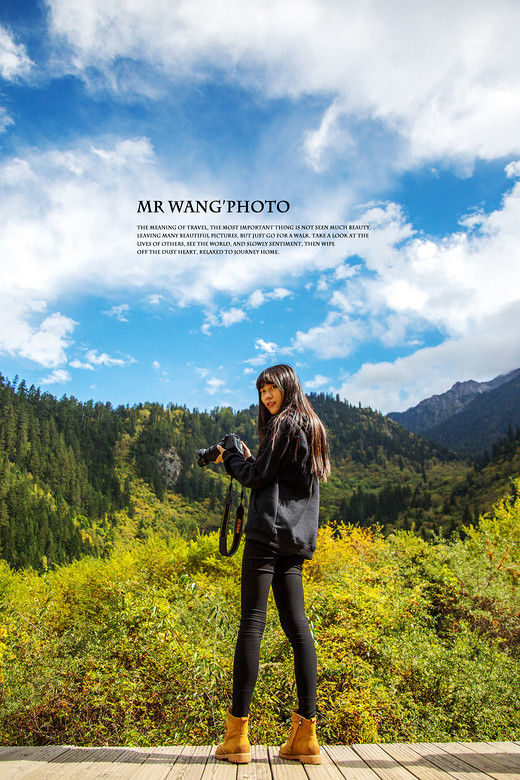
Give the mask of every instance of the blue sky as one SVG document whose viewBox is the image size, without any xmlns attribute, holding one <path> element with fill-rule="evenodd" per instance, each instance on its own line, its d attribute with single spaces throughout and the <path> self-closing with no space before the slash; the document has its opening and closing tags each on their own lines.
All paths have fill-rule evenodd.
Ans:
<svg viewBox="0 0 520 780">
<path fill-rule="evenodd" d="M 227 404 L 238 410 L 255 402 L 254 378 L 264 366 L 286 361 L 296 368 L 307 391 L 330 392 L 385 412 L 403 410 L 463 379 L 486 380 L 520 366 L 520 51 L 510 31 L 519 28 L 520 7 L 516 1 L 438 2 L 422 7 L 405 0 L 358 3 L 342 0 L 156 0 L 150 5 L 127 0 L 3 0 L 0 17 L 0 371 L 11 379 L 16 375 L 57 395 L 129 404 L 150 400 L 206 409 Z M 286 199 L 292 206 L 284 217 L 247 216 L 246 224 L 370 224 L 370 239 L 337 242 L 335 247 L 283 248 L 278 256 L 141 256 L 136 252 L 137 204 L 140 199 L 214 199 Z M 185 224 L 199 224 L 201 218 L 186 216 Z"/>
</svg>

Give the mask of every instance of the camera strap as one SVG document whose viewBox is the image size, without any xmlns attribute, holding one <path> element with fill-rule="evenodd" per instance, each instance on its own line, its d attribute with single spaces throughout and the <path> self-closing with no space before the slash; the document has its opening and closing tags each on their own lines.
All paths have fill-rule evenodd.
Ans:
<svg viewBox="0 0 520 780">
<path fill-rule="evenodd" d="M 240 496 L 240 502 L 237 508 L 235 516 L 232 545 L 230 549 L 227 548 L 227 541 L 230 512 L 232 500 L 232 492 L 233 476 L 231 478 L 225 503 L 223 517 L 220 530 L 219 545 L 219 551 L 223 556 L 230 557 L 235 554 L 239 546 L 243 528 L 244 509 L 243 504 L 243 485 Z"/>
</svg>

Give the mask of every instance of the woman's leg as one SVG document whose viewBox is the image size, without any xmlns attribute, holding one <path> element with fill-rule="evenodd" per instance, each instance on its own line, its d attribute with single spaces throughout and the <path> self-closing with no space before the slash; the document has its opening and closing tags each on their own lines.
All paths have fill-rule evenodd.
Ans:
<svg viewBox="0 0 520 780">
<path fill-rule="evenodd" d="M 275 567 L 276 554 L 264 546 L 246 540 L 243 555 L 241 585 L 241 620 L 235 650 L 233 676 L 233 690 L 232 713 L 234 717 L 245 717 L 249 715 L 249 710 L 258 674 L 261 642 L 266 622 L 267 602 Z"/>
<path fill-rule="evenodd" d="M 316 713 L 317 663 L 315 645 L 306 619 L 302 578 L 302 571 L 303 559 L 298 556 L 277 557 L 272 583 L 273 591 L 280 618 L 281 625 L 293 648 L 295 676 L 298 695 L 298 714 L 307 719 L 314 718 Z"/>
</svg>

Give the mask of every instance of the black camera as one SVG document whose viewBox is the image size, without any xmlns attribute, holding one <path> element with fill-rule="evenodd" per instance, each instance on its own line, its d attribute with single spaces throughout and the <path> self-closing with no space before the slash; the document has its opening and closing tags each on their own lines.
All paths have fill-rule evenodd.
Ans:
<svg viewBox="0 0 520 780">
<path fill-rule="evenodd" d="M 202 448 L 197 451 L 197 462 L 200 467 L 206 466 L 211 462 L 216 461 L 220 454 L 217 443 L 206 449 Z M 244 452 L 240 437 L 234 433 L 227 433 L 218 444 L 225 449 L 236 447 L 243 456 Z"/>
</svg>

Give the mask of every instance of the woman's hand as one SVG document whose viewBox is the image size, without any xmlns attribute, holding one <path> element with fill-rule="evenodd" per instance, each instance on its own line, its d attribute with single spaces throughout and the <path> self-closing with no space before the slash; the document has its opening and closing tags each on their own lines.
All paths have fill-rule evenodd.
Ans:
<svg viewBox="0 0 520 780">
<path fill-rule="evenodd" d="M 215 465 L 223 462 L 223 456 L 224 448 L 219 444 L 217 444 L 220 454 L 215 461 Z M 242 440 L 241 442 L 244 452 L 244 459 L 251 457 L 251 453 L 249 449 L 245 443 Z"/>
</svg>

